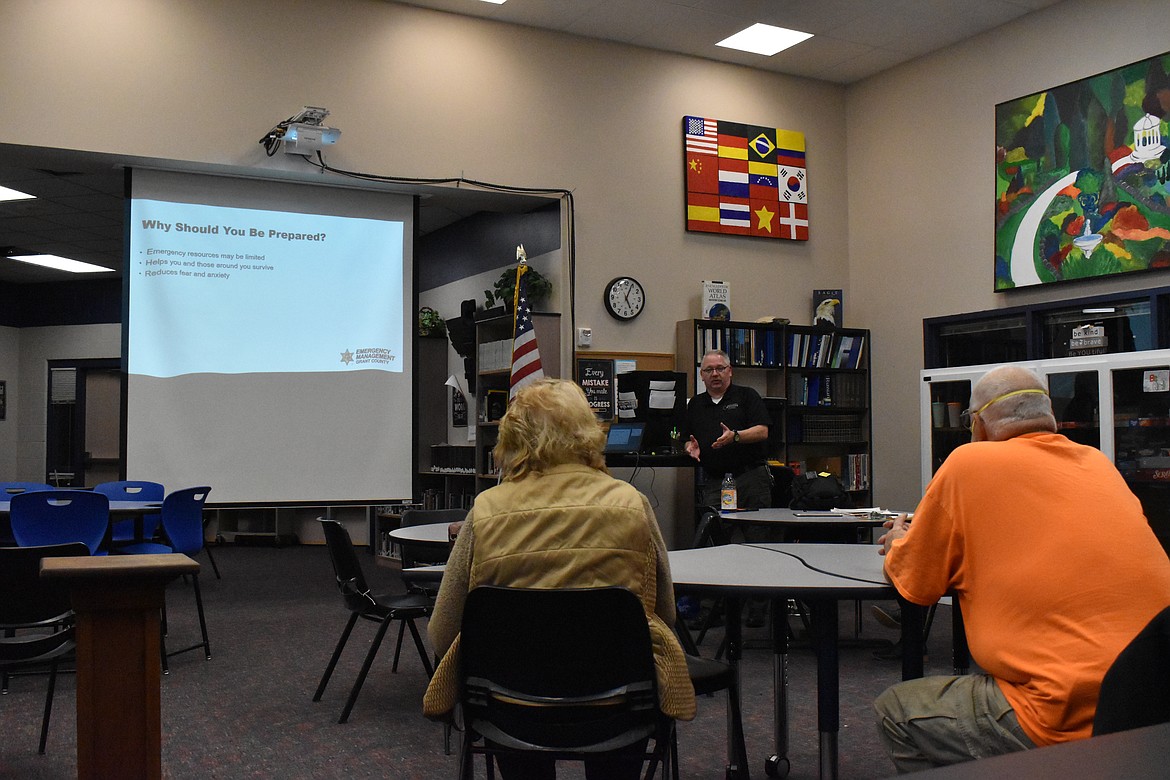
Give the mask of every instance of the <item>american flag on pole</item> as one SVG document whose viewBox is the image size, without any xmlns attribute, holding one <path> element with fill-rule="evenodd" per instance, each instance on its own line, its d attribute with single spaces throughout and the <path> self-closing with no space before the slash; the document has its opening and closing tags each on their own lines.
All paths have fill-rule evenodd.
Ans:
<svg viewBox="0 0 1170 780">
<path fill-rule="evenodd" d="M 522 387 L 544 377 L 535 331 L 533 327 L 530 305 L 527 294 L 527 275 L 529 268 L 525 261 L 518 265 L 515 292 L 514 339 L 512 357 L 509 398 L 513 397 Z"/>
</svg>

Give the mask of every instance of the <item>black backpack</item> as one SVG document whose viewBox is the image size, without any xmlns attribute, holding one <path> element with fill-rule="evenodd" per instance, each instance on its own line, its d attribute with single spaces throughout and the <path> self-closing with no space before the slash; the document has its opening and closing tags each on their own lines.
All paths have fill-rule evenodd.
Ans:
<svg viewBox="0 0 1170 780">
<path fill-rule="evenodd" d="M 791 501 L 789 505 L 791 509 L 824 511 L 836 508 L 851 508 L 852 502 L 848 493 L 837 477 L 830 473 L 809 472 L 798 476 L 793 480 L 791 488 Z"/>
</svg>

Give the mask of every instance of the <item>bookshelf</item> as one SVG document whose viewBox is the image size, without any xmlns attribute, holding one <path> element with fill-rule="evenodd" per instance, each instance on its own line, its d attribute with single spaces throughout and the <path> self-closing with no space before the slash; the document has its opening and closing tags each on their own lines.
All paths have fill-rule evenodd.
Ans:
<svg viewBox="0 0 1170 780">
<path fill-rule="evenodd" d="M 676 324 L 676 370 L 686 372 L 691 395 L 703 387 L 697 371 L 705 350 L 716 348 L 728 353 L 733 369 L 733 382 L 753 387 L 760 393 L 774 418 L 769 438 L 770 458 L 774 464 L 789 465 L 797 474 L 809 470 L 834 472 L 851 494 L 855 505 L 866 506 L 872 502 L 869 357 L 870 333 L 863 329 L 827 329 L 776 323 L 700 320 L 683 320 Z"/>
</svg>

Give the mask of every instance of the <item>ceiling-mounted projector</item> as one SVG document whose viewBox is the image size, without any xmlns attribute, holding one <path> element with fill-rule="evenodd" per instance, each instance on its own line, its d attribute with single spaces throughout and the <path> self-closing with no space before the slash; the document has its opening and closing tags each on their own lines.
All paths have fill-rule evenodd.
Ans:
<svg viewBox="0 0 1170 780">
<path fill-rule="evenodd" d="M 341 134 L 339 129 L 327 127 L 322 124 L 325 117 L 329 115 L 329 110 L 322 107 L 306 106 L 295 115 L 279 123 L 259 141 L 268 151 L 269 156 L 275 153 L 278 147 L 283 146 L 284 152 L 292 154 L 309 155 L 337 142 Z"/>
<path fill-rule="evenodd" d="M 337 142 L 341 134 L 339 129 L 303 123 L 295 123 L 289 125 L 285 130 L 282 140 L 284 144 L 284 152 L 292 154 L 310 154 Z"/>
</svg>

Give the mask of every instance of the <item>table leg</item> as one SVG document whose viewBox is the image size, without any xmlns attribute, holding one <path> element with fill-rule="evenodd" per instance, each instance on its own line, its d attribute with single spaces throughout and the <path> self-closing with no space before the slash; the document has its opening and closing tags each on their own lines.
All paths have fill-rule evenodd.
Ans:
<svg viewBox="0 0 1170 780">
<path fill-rule="evenodd" d="M 970 662 L 969 649 L 965 632 L 965 628 L 959 603 L 958 596 L 952 596 L 952 652 L 954 675 L 964 675 L 968 673 Z"/>
<path fill-rule="evenodd" d="M 820 777 L 824 780 L 835 780 L 838 776 L 839 687 L 839 661 L 837 611 L 837 601 L 811 601 L 810 605 L 813 645 L 817 660 L 818 729 L 820 740 Z"/>
<path fill-rule="evenodd" d="M 772 613 L 772 628 L 774 695 L 774 753 L 766 760 L 765 769 L 766 774 L 771 777 L 787 777 L 791 767 L 789 757 L 788 658 L 789 643 L 788 630 L 787 599 L 773 599 L 770 606 Z"/>
<path fill-rule="evenodd" d="M 729 597 L 724 600 L 725 616 L 725 633 L 727 648 L 727 659 L 733 671 L 738 686 L 740 679 L 740 665 L 743 650 L 742 633 L 742 602 L 739 598 Z M 739 755 L 739 742 L 736 738 L 736 727 L 729 702 L 727 709 L 727 755 L 731 761 L 726 767 L 725 772 L 726 780 L 749 780 L 749 772 L 746 761 L 746 756 Z"/>
<path fill-rule="evenodd" d="M 901 612 L 901 641 L 903 650 L 902 665 L 902 680 L 921 678 L 924 673 L 924 633 L 927 608 L 912 603 L 899 596 L 898 601 Z"/>
</svg>

